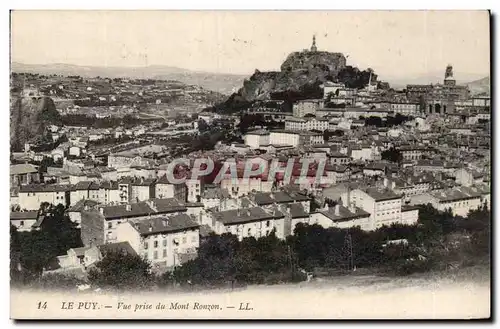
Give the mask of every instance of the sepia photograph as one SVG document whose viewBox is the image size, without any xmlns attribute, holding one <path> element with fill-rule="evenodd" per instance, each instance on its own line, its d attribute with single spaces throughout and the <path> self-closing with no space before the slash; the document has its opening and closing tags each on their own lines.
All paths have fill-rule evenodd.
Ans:
<svg viewBox="0 0 500 329">
<path fill-rule="evenodd" d="M 293 320 L 491 320 L 492 191 L 491 12 L 484 10 L 10 10 L 10 162 L 10 318 L 16 320 L 90 319 L 193 320 Z"/>
</svg>

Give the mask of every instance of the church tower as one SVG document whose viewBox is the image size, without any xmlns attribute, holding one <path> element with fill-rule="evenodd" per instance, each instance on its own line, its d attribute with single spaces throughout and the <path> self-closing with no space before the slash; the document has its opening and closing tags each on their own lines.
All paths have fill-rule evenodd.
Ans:
<svg viewBox="0 0 500 329">
<path fill-rule="evenodd" d="M 449 64 L 446 68 L 445 74 L 444 85 L 450 86 L 454 86 L 456 85 L 456 81 L 453 76 L 453 67 L 450 65 Z"/>
<path fill-rule="evenodd" d="M 317 52 L 316 41 L 315 35 L 313 35 L 313 39 L 311 48 L 311 52 Z"/>
</svg>

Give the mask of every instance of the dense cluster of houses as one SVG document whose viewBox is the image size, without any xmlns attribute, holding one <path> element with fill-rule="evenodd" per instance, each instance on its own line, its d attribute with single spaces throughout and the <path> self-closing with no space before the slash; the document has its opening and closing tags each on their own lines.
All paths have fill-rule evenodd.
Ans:
<svg viewBox="0 0 500 329">
<path fill-rule="evenodd" d="M 11 223 L 23 231 L 38 229 L 44 221 L 38 210 L 43 203 L 66 205 L 68 215 L 80 228 L 85 247 L 72 249 L 59 257 L 61 268 L 87 267 L 96 262 L 107 249 L 124 249 L 147 258 L 158 268 L 167 269 L 180 265 L 196 256 L 200 245 L 209 234 L 233 233 L 241 240 L 247 237 L 259 238 L 274 232 L 280 240 L 292 235 L 297 224 L 302 223 L 341 228 L 359 227 L 368 232 L 393 223 L 413 225 L 419 220 L 419 205 L 431 203 L 436 209 L 443 211 L 450 209 L 454 215 L 465 216 L 472 210 L 490 204 L 490 127 L 479 120 L 488 120 L 487 108 L 468 107 L 468 113 L 456 111 L 423 113 L 419 103 L 395 98 L 391 101 L 380 100 L 372 83 L 363 91 L 353 91 L 339 83 L 324 83 L 324 99 L 297 101 L 293 107 L 293 114 L 270 111 L 266 115 L 284 123 L 284 129 L 255 129 L 243 136 L 244 143 L 219 144 L 212 150 L 182 155 L 190 164 L 176 169 L 176 174 L 186 175 L 183 182 L 173 181 L 169 175 L 169 150 L 165 146 L 148 143 L 106 152 L 102 164 L 95 153 L 87 151 L 87 142 L 100 138 L 89 132 L 83 136 L 71 139 L 50 153 L 63 161 L 63 168 L 49 167 L 42 173 L 37 166 L 26 163 L 11 164 Z M 238 170 L 236 176 L 226 175 L 216 184 L 208 178 L 193 176 L 192 163 L 199 158 L 210 158 L 216 165 L 232 160 Z M 362 118 L 375 117 L 385 118 L 396 113 L 413 117 L 400 125 L 388 127 L 367 126 Z M 248 177 L 240 173 L 247 162 L 257 160 L 267 164 L 265 172 Z M 271 166 L 285 167 L 292 161 L 291 180 L 286 180 L 282 174 L 268 175 Z M 198 118 L 210 125 L 215 115 L 203 114 Z M 122 134 L 137 136 L 146 133 L 137 129 Z M 343 105 L 329 108 L 324 103 Z"/>
</svg>

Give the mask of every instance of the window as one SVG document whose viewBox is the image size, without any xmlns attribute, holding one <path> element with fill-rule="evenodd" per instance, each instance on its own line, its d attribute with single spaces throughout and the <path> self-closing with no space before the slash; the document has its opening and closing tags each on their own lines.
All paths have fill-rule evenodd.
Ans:
<svg viewBox="0 0 500 329">
<path fill-rule="evenodd" d="M 163 249 L 163 256 L 164 258 L 167 257 L 167 249 Z"/>
<path fill-rule="evenodd" d="M 158 241 L 154 241 L 154 248 L 157 248 L 158 246 Z"/>
<path fill-rule="evenodd" d="M 22 219 L 20 222 L 20 226 L 24 226 L 24 222 Z"/>
<path fill-rule="evenodd" d="M 193 235 L 191 239 L 191 243 L 192 241 L 193 243 L 197 241 L 197 236 L 195 235 Z"/>
<path fill-rule="evenodd" d="M 148 259 L 148 255 L 146 252 L 143 256 L 143 257 L 146 261 Z"/>
<path fill-rule="evenodd" d="M 144 249 L 147 250 L 148 248 L 148 243 L 146 240 L 144 243 Z"/>
<path fill-rule="evenodd" d="M 270 222 L 269 219 L 266 223 L 266 227 L 270 227 Z"/>
<path fill-rule="evenodd" d="M 108 229 L 111 229 L 112 227 L 112 222 L 108 222 Z"/>
<path fill-rule="evenodd" d="M 154 256 L 153 257 L 154 259 L 158 259 L 158 252 L 156 251 L 154 251 Z"/>
<path fill-rule="evenodd" d="M 163 246 L 166 247 L 167 245 L 167 241 L 165 238 L 163 241 Z"/>
</svg>

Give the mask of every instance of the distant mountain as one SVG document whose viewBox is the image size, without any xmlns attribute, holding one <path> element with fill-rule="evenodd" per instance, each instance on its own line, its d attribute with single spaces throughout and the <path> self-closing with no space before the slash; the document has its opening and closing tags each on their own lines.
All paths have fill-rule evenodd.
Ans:
<svg viewBox="0 0 500 329">
<path fill-rule="evenodd" d="M 470 91 L 472 95 L 485 94 L 490 95 L 490 76 L 464 84 L 468 86 Z"/>
<path fill-rule="evenodd" d="M 411 84 L 431 84 L 443 83 L 444 77 L 444 71 L 442 72 L 429 72 L 421 75 L 415 76 L 410 76 L 406 78 L 392 77 L 387 74 L 381 74 L 384 76 L 384 80 L 389 82 L 392 88 L 401 89 L 406 88 L 406 85 Z M 464 85 L 471 81 L 477 80 L 483 78 L 485 75 L 472 73 L 454 72 L 454 76 L 457 80 L 457 84 Z"/>
<path fill-rule="evenodd" d="M 223 74 L 206 72 L 193 71 L 181 68 L 157 65 L 144 67 L 112 67 L 82 66 L 70 64 L 59 64 L 61 63 L 43 65 L 35 64 L 26 64 L 13 62 L 10 69 L 14 72 L 23 73 L 54 74 L 67 76 L 70 75 L 78 75 L 84 77 L 107 77 L 111 78 L 124 77 L 146 79 L 176 80 L 189 85 L 197 85 L 206 89 L 222 93 L 228 95 L 235 91 L 243 82 L 246 76 L 242 75 Z"/>
</svg>

